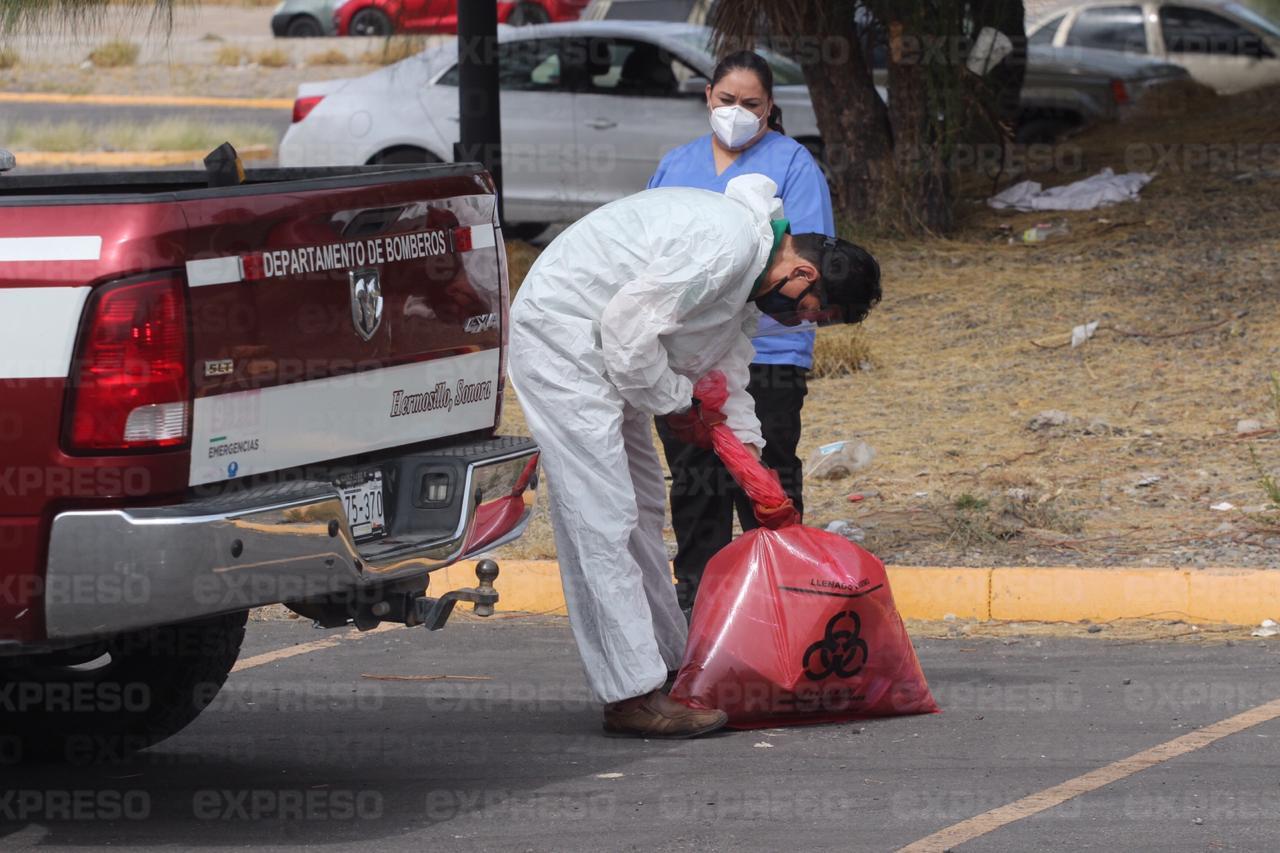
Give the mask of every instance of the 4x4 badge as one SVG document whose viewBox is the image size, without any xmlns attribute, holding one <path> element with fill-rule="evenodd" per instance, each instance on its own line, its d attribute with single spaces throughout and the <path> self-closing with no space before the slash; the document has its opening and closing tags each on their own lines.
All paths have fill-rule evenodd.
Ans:
<svg viewBox="0 0 1280 853">
<path fill-rule="evenodd" d="M 380 283 L 379 271 L 373 268 L 349 270 L 352 319 L 355 330 L 363 340 L 368 341 L 379 327 L 383 312 L 383 300 Z"/>
</svg>

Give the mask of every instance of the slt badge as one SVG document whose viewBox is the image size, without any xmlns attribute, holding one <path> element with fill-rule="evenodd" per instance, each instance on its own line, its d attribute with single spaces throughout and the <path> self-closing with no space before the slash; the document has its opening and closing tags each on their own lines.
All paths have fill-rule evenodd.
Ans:
<svg viewBox="0 0 1280 853">
<path fill-rule="evenodd" d="M 356 331 L 363 340 L 369 341 L 378 328 L 382 318 L 384 301 L 382 295 L 378 269 L 370 268 L 349 271 L 352 319 Z"/>
</svg>

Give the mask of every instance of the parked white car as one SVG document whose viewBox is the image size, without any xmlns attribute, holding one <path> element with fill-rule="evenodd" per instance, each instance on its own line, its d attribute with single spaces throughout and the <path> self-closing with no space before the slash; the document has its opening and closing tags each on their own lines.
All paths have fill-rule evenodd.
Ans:
<svg viewBox="0 0 1280 853">
<path fill-rule="evenodd" d="M 1280 83 L 1280 26 L 1239 3 L 1216 0 L 1178 0 L 1171 2 L 1118 3 L 1114 0 L 1099 0 L 1057 9 L 1047 20 L 1028 28 L 1030 44 L 1100 49 L 1149 56 L 1186 67 L 1194 79 L 1224 95 Z"/>
<path fill-rule="evenodd" d="M 499 29 L 499 51 L 505 219 L 529 233 L 548 223 L 574 220 L 598 206 L 644 188 L 664 153 L 709 130 L 704 89 L 716 61 L 707 48 L 709 31 L 699 26 L 651 22 L 582 22 Z M 301 85 L 294 120 L 280 144 L 279 161 L 282 166 L 338 166 L 370 163 L 450 161 L 459 133 L 456 42 L 440 46 L 360 78 Z M 783 57 L 761 50 L 774 69 L 775 93 L 788 134 L 820 153 L 817 126 L 800 67 Z"/>
<path fill-rule="evenodd" d="M 573 221 L 598 206 L 643 189 L 665 152 L 709 131 L 703 90 L 715 64 L 707 28 L 678 21 L 588 21 L 520 28 L 499 27 L 504 214 L 509 236 L 533 236 L 549 223 Z M 302 84 L 294 111 L 294 121 L 281 142 L 278 159 L 283 166 L 346 166 L 373 163 L 417 163 L 451 161 L 459 133 L 456 42 L 449 42 L 360 78 Z M 1069 128 L 1120 117 L 1160 85 L 1189 79 L 1184 69 L 1164 63 L 1102 51 L 1038 47 L 1029 51 L 1018 132 L 1020 142 L 1049 142 Z M 788 58 L 760 49 L 774 70 L 775 95 L 787 133 L 825 162 L 823 147 L 802 69 Z"/>
</svg>

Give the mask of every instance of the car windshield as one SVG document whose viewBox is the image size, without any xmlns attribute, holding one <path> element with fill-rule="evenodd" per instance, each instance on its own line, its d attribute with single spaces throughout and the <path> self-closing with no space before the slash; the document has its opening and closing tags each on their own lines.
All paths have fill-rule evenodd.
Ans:
<svg viewBox="0 0 1280 853">
<path fill-rule="evenodd" d="M 801 67 L 789 58 L 763 47 L 756 47 L 755 52 L 761 56 L 770 66 L 774 76 L 774 84 L 779 86 L 794 85 L 806 85 Z M 715 63 L 714 54 L 710 47 L 707 36 L 701 33 L 686 33 L 678 36 L 679 40 L 701 52 L 706 58 L 706 64 L 712 67 Z"/>
<path fill-rule="evenodd" d="M 1264 17 L 1255 11 L 1237 3 L 1230 3 L 1225 6 L 1225 9 L 1240 19 L 1252 25 L 1270 37 L 1280 39 L 1280 25 Z"/>
</svg>

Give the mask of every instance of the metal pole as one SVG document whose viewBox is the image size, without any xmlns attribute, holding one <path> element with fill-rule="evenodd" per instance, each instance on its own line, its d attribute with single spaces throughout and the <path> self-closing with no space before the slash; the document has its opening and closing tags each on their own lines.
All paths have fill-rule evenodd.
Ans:
<svg viewBox="0 0 1280 853">
<path fill-rule="evenodd" d="M 492 176 L 498 191 L 498 214 L 502 218 L 502 169 L 500 145 L 501 140 L 497 50 L 497 4 L 492 0 L 458 0 L 459 99 L 460 140 L 455 147 L 454 158 L 456 162 L 471 161 L 482 163 Z"/>
</svg>

